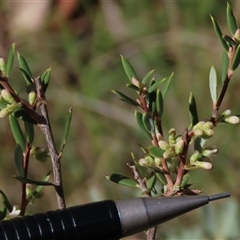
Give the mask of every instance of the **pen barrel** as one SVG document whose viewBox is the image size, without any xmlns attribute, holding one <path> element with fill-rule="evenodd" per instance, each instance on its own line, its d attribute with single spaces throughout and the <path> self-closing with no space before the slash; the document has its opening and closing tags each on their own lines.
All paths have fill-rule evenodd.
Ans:
<svg viewBox="0 0 240 240">
<path fill-rule="evenodd" d="M 71 207 L 66 209 L 37 214 L 31 216 L 19 217 L 9 220 L 0 221 L 0 239 L 3 240 L 56 240 L 78 240 L 113 239 L 118 239 L 122 237 L 122 231 L 117 209 L 115 203 L 111 200 L 105 201 L 78 206 Z"/>
</svg>

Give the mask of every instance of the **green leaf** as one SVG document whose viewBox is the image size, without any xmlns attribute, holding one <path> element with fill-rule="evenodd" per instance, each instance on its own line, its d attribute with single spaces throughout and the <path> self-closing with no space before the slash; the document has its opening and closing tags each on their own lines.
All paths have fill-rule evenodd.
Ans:
<svg viewBox="0 0 240 240">
<path fill-rule="evenodd" d="M 109 180 L 118 184 L 119 184 L 130 187 L 135 187 L 139 188 L 139 186 L 136 180 L 128 178 L 128 177 L 117 174 L 113 174 L 109 175 L 105 175 L 105 177 Z"/>
<path fill-rule="evenodd" d="M 228 55 L 226 51 L 224 51 L 223 54 L 222 69 L 222 82 L 223 84 L 225 80 L 227 75 L 228 70 L 229 60 Z"/>
<path fill-rule="evenodd" d="M 142 82 L 144 85 L 152 78 L 152 73 L 153 75 L 154 70 L 152 70 L 146 74 L 143 79 Z"/>
<path fill-rule="evenodd" d="M 236 44 L 236 43 L 231 37 L 227 35 L 224 35 L 222 36 L 225 41 L 230 45 L 228 46 L 235 46 Z"/>
<path fill-rule="evenodd" d="M 14 42 L 11 46 L 9 53 L 7 62 L 6 67 L 6 75 L 9 76 L 14 62 L 15 49 L 15 45 Z"/>
<path fill-rule="evenodd" d="M 188 173 L 184 175 L 180 186 L 182 188 L 184 188 L 187 184 L 190 178 L 190 174 Z"/>
<path fill-rule="evenodd" d="M 148 88 L 148 92 L 149 94 L 156 90 L 158 86 L 163 82 L 161 80 L 157 82 L 152 81 L 155 82 Z"/>
<path fill-rule="evenodd" d="M 234 16 L 231 6 L 230 7 L 229 3 L 227 3 L 227 8 L 226 13 L 228 26 L 230 31 L 232 35 L 234 35 L 237 29 L 238 29 L 235 17 Z"/>
<path fill-rule="evenodd" d="M 5 194 L 1 189 L 0 192 L 0 193 L 2 197 L 2 201 L 4 206 L 6 207 L 9 212 L 12 212 L 13 208 L 10 202 Z"/>
<path fill-rule="evenodd" d="M 143 114 L 137 111 L 135 111 L 135 116 L 138 124 L 141 130 L 142 130 L 149 140 L 152 140 L 152 137 L 148 130 L 146 129 L 143 123 L 142 117 L 143 119 Z"/>
<path fill-rule="evenodd" d="M 24 164 L 23 161 L 23 152 L 19 144 L 17 144 L 17 146 L 14 152 L 14 155 L 15 165 L 17 169 L 18 174 L 22 177 L 24 177 L 25 176 L 23 164 Z"/>
<path fill-rule="evenodd" d="M 166 79 L 164 82 L 165 82 L 164 88 L 162 89 L 162 93 L 163 99 L 165 97 L 168 91 L 172 81 L 173 77 L 173 74 L 175 73 L 173 73 L 167 78 Z"/>
<path fill-rule="evenodd" d="M 7 210 L 5 206 L 2 206 L 0 210 L 0 220 L 2 220 L 6 217 L 7 213 Z"/>
<path fill-rule="evenodd" d="M 228 46 L 226 42 L 223 38 L 222 36 L 222 32 L 221 29 L 220 29 L 218 24 L 212 16 L 210 15 L 213 25 L 215 32 L 218 38 L 224 49 L 228 52 L 229 47 Z"/>
<path fill-rule="evenodd" d="M 155 128 L 154 125 L 152 117 L 150 113 L 143 113 L 142 117 L 142 121 L 146 130 L 151 133 L 153 133 Z"/>
<path fill-rule="evenodd" d="M 157 158 L 161 158 L 163 157 L 164 149 L 163 151 L 160 147 L 152 146 L 148 148 L 148 151 L 151 156 Z"/>
<path fill-rule="evenodd" d="M 26 178 L 21 176 L 17 176 L 13 175 L 14 178 L 23 183 L 27 183 L 36 185 L 45 186 L 51 186 L 56 187 L 55 184 L 52 183 L 47 181 L 37 181 Z"/>
<path fill-rule="evenodd" d="M 65 146 L 66 142 L 69 132 L 71 122 L 72 118 L 72 108 L 70 108 L 68 112 L 65 124 L 63 135 L 60 148 L 60 153 L 61 155 Z"/>
<path fill-rule="evenodd" d="M 237 47 L 237 49 L 236 49 L 232 63 L 232 65 L 231 69 L 234 70 L 239 66 L 240 60 L 240 43 Z"/>
<path fill-rule="evenodd" d="M 32 143 L 34 139 L 34 129 L 33 124 L 26 121 L 24 121 L 25 130 L 26 134 L 26 139 L 29 144 L 33 144 Z"/>
<path fill-rule="evenodd" d="M 21 120 L 26 121 L 28 122 L 36 125 L 37 123 L 25 110 L 21 109 L 19 110 L 18 110 L 11 114 L 16 118 L 21 119 Z"/>
<path fill-rule="evenodd" d="M 41 75 L 40 79 L 41 79 L 42 86 L 43 84 L 43 89 L 44 93 L 45 93 L 49 84 L 49 83 L 51 76 L 51 68 L 49 68 Z"/>
<path fill-rule="evenodd" d="M 124 70 L 126 74 L 130 81 L 131 82 L 132 82 L 132 78 L 134 78 L 138 79 L 136 74 L 135 71 L 132 66 L 128 61 L 129 60 L 125 59 L 121 54 L 122 63 Z"/>
<path fill-rule="evenodd" d="M 209 79 L 209 84 L 211 96 L 213 103 L 214 104 L 216 104 L 218 99 L 218 95 L 217 82 L 217 74 L 215 68 L 212 66 L 210 70 Z"/>
<path fill-rule="evenodd" d="M 121 100 L 127 103 L 136 107 L 139 107 L 139 104 L 134 100 L 130 98 L 124 94 L 116 90 L 112 90 L 112 92 L 119 96 L 120 98 L 121 96 Z"/>
<path fill-rule="evenodd" d="M 167 185 L 167 181 L 165 176 L 164 173 L 160 172 L 159 173 L 157 170 L 156 175 L 159 180 L 163 185 Z"/>
<path fill-rule="evenodd" d="M 34 191 L 33 192 L 33 197 L 36 198 L 39 196 L 43 188 L 43 185 L 38 185 Z M 51 172 L 52 171 L 48 172 L 44 178 L 43 177 L 42 181 L 47 182 L 48 181 L 50 177 Z"/>
<path fill-rule="evenodd" d="M 12 132 L 15 140 L 17 144 L 19 144 L 22 150 L 22 152 L 25 152 L 26 143 L 24 137 L 24 136 L 21 129 L 17 119 L 14 116 L 10 115 L 9 116 L 9 121 L 11 129 Z"/>
<path fill-rule="evenodd" d="M 143 178 L 147 176 L 148 169 L 147 168 L 140 165 L 139 164 L 137 160 L 136 160 L 134 155 L 132 152 L 131 154 L 134 164 L 136 167 L 142 179 Z"/>
<path fill-rule="evenodd" d="M 22 57 L 18 52 L 18 60 L 20 68 L 20 69 L 22 72 L 24 78 L 28 85 L 29 83 L 31 86 L 33 77 L 29 67 L 24 57 Z"/>
<path fill-rule="evenodd" d="M 198 117 L 196 102 L 194 97 L 192 93 L 190 93 L 189 102 L 189 110 L 190 124 L 190 128 L 197 124 L 199 122 Z"/>
<path fill-rule="evenodd" d="M 156 101 L 157 113 L 160 118 L 161 118 L 163 113 L 164 107 L 164 103 L 162 94 L 160 90 L 158 88 L 157 92 Z"/>
<path fill-rule="evenodd" d="M 126 84 L 127 87 L 133 89 L 137 91 L 139 91 L 139 89 L 136 85 L 129 83 L 131 84 Z"/>
<path fill-rule="evenodd" d="M 204 146 L 204 145 L 206 142 L 206 140 L 202 138 L 198 137 L 194 140 L 194 150 L 196 150 L 200 152 L 202 152 L 202 150 Z"/>
<path fill-rule="evenodd" d="M 147 188 L 150 190 L 152 190 L 154 187 L 156 183 L 156 176 L 154 173 L 147 181 Z"/>
</svg>

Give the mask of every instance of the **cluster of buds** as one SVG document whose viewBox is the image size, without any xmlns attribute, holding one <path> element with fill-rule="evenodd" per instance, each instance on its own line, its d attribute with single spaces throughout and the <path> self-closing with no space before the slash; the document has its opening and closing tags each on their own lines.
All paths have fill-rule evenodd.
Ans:
<svg viewBox="0 0 240 240">
<path fill-rule="evenodd" d="M 211 138 L 212 137 L 214 133 L 213 128 L 214 127 L 213 123 L 209 121 L 205 122 L 206 121 L 202 121 L 198 122 L 194 127 L 193 125 L 193 132 L 196 137 L 200 137 L 206 140 Z"/>
<path fill-rule="evenodd" d="M 13 97 L 10 92 L 5 89 L 3 89 L 2 91 L 1 89 L 0 100 L 0 104 L 1 108 L 0 113 L 0 118 L 1 118 L 5 117 L 18 110 L 21 109 L 22 105 L 22 103 L 20 102 L 16 102 L 14 98 Z"/>
<path fill-rule="evenodd" d="M 161 162 L 161 158 L 156 158 L 149 155 L 145 155 L 147 156 L 143 156 L 145 157 L 138 160 L 139 165 L 145 167 L 149 167 L 153 169 L 159 169 L 160 164 Z"/>
<path fill-rule="evenodd" d="M 205 169 L 208 170 L 212 169 L 212 163 L 204 161 L 204 160 L 209 159 L 211 159 L 218 151 L 218 149 L 214 147 L 212 148 L 206 148 L 204 149 L 200 152 L 197 150 L 194 151 L 190 158 L 189 164 L 185 165 L 185 169 L 188 170 L 193 170 L 199 168 Z"/>
<path fill-rule="evenodd" d="M 162 140 L 159 141 L 158 144 L 161 149 L 164 150 L 163 157 L 164 159 L 175 157 L 182 153 L 184 146 L 184 141 L 182 136 L 176 136 L 176 130 L 174 129 L 170 129 L 169 133 L 169 142 L 167 143 L 166 141 Z"/>
<path fill-rule="evenodd" d="M 221 122 L 223 122 L 233 124 L 238 124 L 239 122 L 239 117 L 237 116 L 232 116 L 231 114 L 231 110 L 229 109 L 225 111 L 224 111 L 221 116 Z"/>
</svg>

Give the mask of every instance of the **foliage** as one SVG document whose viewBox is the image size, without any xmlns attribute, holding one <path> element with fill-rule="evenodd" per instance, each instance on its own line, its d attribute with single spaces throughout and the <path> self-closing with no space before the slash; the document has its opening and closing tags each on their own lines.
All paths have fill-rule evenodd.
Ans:
<svg viewBox="0 0 240 240">
<path fill-rule="evenodd" d="M 148 147 L 139 146 L 144 158 L 146 147 L 155 159 L 164 151 L 158 146 L 148 146 L 149 132 L 145 132 L 145 126 L 141 117 L 143 113 L 137 103 L 136 117 L 148 138 L 144 139 L 135 129 L 128 107 L 115 102 L 114 98 L 108 93 L 109 89 L 118 89 L 121 96 L 123 81 L 122 70 L 117 57 L 120 53 L 130 59 L 139 77 L 152 68 L 161 70 L 154 73 L 155 79 L 161 79 L 164 75 L 168 76 L 174 69 L 174 81 L 167 95 L 163 97 L 163 88 L 164 82 L 160 84 L 158 98 L 162 96 L 164 100 L 164 109 L 162 117 L 163 131 L 171 129 L 171 125 L 175 126 L 177 132 L 181 132 L 186 127 L 190 130 L 209 110 L 209 101 L 206 91 L 202 91 L 206 86 L 206 66 L 210 66 L 210 62 L 216 60 L 216 74 L 219 67 L 217 63 L 220 57 L 217 44 L 215 47 L 209 27 L 208 14 L 212 13 L 224 27 L 222 12 L 225 5 L 217 1 L 209 1 L 204 4 L 196 2 L 191 3 L 150 1 L 139 3 L 137 7 L 128 2 L 123 1 L 116 4 L 124 19 L 125 27 L 128 32 L 127 37 L 118 39 L 119 35 L 111 34 L 111 30 L 104 21 L 104 14 L 96 8 L 96 16 L 92 8 L 88 8 L 87 15 L 92 16 L 93 34 L 81 34 L 80 38 L 76 29 L 72 30 L 68 24 L 55 33 L 50 31 L 37 31 L 32 34 L 20 34 L 16 40 L 18 50 L 28 56 L 28 63 L 31 63 L 31 74 L 40 73 L 50 61 L 54 71 L 46 70 L 41 76 L 52 74 L 50 92 L 48 89 L 48 106 L 51 111 L 52 128 L 55 132 L 56 142 L 60 153 L 65 141 L 60 142 L 65 119 L 62 113 L 66 107 L 73 105 L 76 110 L 72 123 L 72 132 L 70 138 L 74 144 L 68 146 L 64 151 L 66 161 L 62 161 L 63 175 L 65 175 L 65 193 L 68 202 L 76 204 L 110 198 L 124 198 L 139 194 L 132 189 L 117 187 L 112 189 L 112 184 L 104 183 L 101 173 L 110 172 L 122 172 L 125 177 L 129 175 L 129 169 L 124 167 L 123 161 L 127 161 L 129 148 L 137 152 L 134 145 L 136 141 Z M 236 151 L 239 140 L 238 132 L 229 124 L 214 130 L 214 140 L 220 150 L 212 171 L 191 171 L 191 180 L 186 173 L 185 181 L 194 182 L 197 187 L 211 192 L 220 188 L 229 190 L 233 196 L 238 196 L 236 185 L 238 181 L 237 171 L 239 163 L 239 155 Z M 34 126 L 34 144 L 32 151 L 36 148 L 39 155 L 34 153 L 33 157 L 39 156 L 40 165 L 36 165 L 32 160 L 30 165 L 29 179 L 40 179 L 49 172 L 49 163 L 42 164 L 48 157 L 48 150 L 45 143 L 41 143 L 41 137 L 33 120 L 27 116 Z M 5 174 L 15 174 L 12 165 L 8 162 L 13 154 L 9 149 L 12 144 L 12 140 L 6 130 L 6 118 L 1 123 L 1 142 L 3 146 L 1 153 L 1 168 L 5 170 L 1 174 L 1 183 L 9 183 Z M 189 231 L 189 225 L 194 223 L 195 215 L 190 223 L 184 218 L 180 219 L 179 224 L 167 223 L 168 228 L 162 226 L 159 234 L 163 239 L 180 237 L 185 238 Z M 149 178 L 147 193 L 151 188 L 153 194 L 161 194 L 162 187 L 167 185 L 165 176 L 161 172 L 157 172 Z M 50 193 L 35 204 L 33 209 L 30 205 L 27 212 L 45 211 L 54 206 L 55 200 Z M 24 84 L 19 79 L 19 71 L 13 66 L 12 72 L 10 59 L 5 72 L 11 72 L 11 81 L 14 80 L 14 90 L 17 89 L 21 97 L 28 98 L 22 93 Z M 230 106 L 234 112 L 238 111 L 234 104 L 238 98 L 236 91 L 238 84 L 234 82 L 230 85 L 229 94 L 222 107 L 226 109 Z M 217 78 L 224 82 L 227 74 L 229 58 L 227 53 L 228 45 L 223 55 L 223 64 L 222 71 Z M 139 166 L 138 161 L 143 156 L 137 157 L 132 153 L 132 159 L 138 170 L 144 177 L 148 172 L 148 168 Z M 19 186 L 16 184 L 7 192 L 11 203 L 16 202 Z M 199 222 L 192 228 L 191 235 L 201 238 L 209 237 L 203 230 L 199 230 Z M 187 101 L 189 88 L 194 88 L 189 97 L 189 109 L 190 121 L 187 121 L 187 107 L 182 107 L 182 102 Z M 120 174 L 111 175 L 115 181 L 130 179 L 130 184 L 136 182 L 132 176 L 122 178 Z M 28 135 L 22 122 L 16 115 L 24 137 Z M 196 150 L 203 142 L 199 140 L 194 143 Z M 17 147 L 14 154 L 21 155 L 21 147 Z M 211 236 L 216 238 L 220 236 L 215 234 L 213 226 Z M 220 84 L 218 80 L 218 93 L 214 96 L 220 96 Z M 30 99 L 34 100 L 34 91 L 30 95 Z M 150 82 L 151 78 L 146 75 L 146 82 Z M 1 101 L 3 108 L 8 103 Z M 122 139 L 127 139 L 128 148 Z M 225 213 L 235 212 L 225 209 Z M 196 99 L 199 104 L 196 112 Z M 7 207 L 9 213 L 14 209 Z M 44 176 L 43 181 L 49 181 Z M 151 70 L 148 75 L 153 76 Z M 156 183 L 156 190 L 152 187 Z M 229 235 L 220 235 L 224 238 Z M 232 3 L 236 8 L 238 4 Z M 19 115 L 24 116 L 20 110 Z M 208 140 L 205 144 L 212 143 Z M 20 70 L 24 76 L 24 70 Z M 135 10 L 132 15 L 133 6 Z"/>
</svg>

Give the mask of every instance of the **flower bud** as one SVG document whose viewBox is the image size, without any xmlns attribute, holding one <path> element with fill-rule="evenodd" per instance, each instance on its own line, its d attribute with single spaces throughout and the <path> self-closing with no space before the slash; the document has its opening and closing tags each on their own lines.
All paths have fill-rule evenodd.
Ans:
<svg viewBox="0 0 240 240">
<path fill-rule="evenodd" d="M 225 110 L 222 114 L 223 117 L 230 116 L 231 112 L 231 111 L 232 110 L 229 109 Z"/>
<path fill-rule="evenodd" d="M 183 150 L 184 146 L 184 141 L 182 138 L 178 140 L 175 145 L 175 150 L 176 154 L 180 154 Z"/>
<path fill-rule="evenodd" d="M 239 122 L 239 117 L 235 116 L 231 116 L 224 118 L 224 121 L 231 124 L 238 124 Z"/>
<path fill-rule="evenodd" d="M 35 102 L 37 98 L 37 95 L 35 91 L 31 91 L 28 95 L 28 100 L 30 105 L 33 105 Z"/>
<path fill-rule="evenodd" d="M 176 135 L 176 131 L 173 127 L 172 129 L 170 129 L 168 133 L 169 137 L 169 142 L 170 144 L 174 144 L 175 140 L 174 142 L 174 139 Z"/>
<path fill-rule="evenodd" d="M 14 104 L 12 103 L 16 103 L 16 102 L 9 91 L 5 89 L 3 89 L 2 91 L 1 89 L 1 94 L 4 100 L 5 100 L 9 103 Z"/>
<path fill-rule="evenodd" d="M 3 58 L 0 58 L 0 70 L 5 76 L 5 63 Z"/>
<path fill-rule="evenodd" d="M 209 158 L 211 157 L 218 152 L 218 149 L 216 148 L 214 149 L 205 149 L 202 151 L 202 155 Z"/>
<path fill-rule="evenodd" d="M 200 151 L 195 150 L 190 158 L 190 164 L 194 164 L 201 156 L 202 155 L 198 152 Z"/>
<path fill-rule="evenodd" d="M 171 148 L 167 142 L 162 140 L 161 139 L 158 143 L 159 147 L 163 150 L 167 151 L 171 149 Z"/>
<path fill-rule="evenodd" d="M 202 162 L 196 161 L 198 162 L 195 162 L 196 167 L 201 168 L 208 170 L 212 169 L 212 164 L 209 162 Z"/>
</svg>

